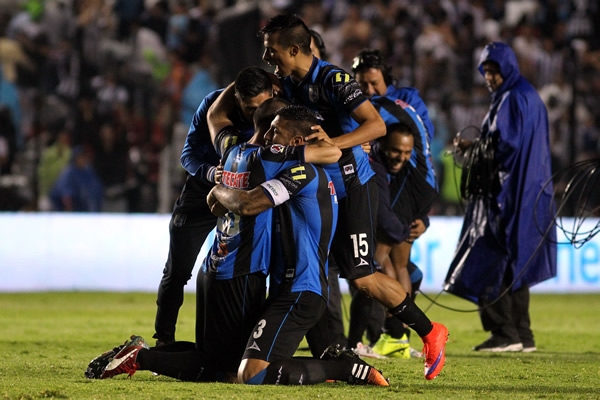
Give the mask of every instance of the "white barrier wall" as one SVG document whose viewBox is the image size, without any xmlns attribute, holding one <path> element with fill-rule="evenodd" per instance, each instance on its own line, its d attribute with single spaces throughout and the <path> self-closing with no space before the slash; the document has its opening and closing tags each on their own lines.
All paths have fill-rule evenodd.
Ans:
<svg viewBox="0 0 600 400">
<path fill-rule="evenodd" d="M 25 291 L 68 290 L 133 291 L 156 292 L 168 252 L 169 239 L 168 228 L 170 215 L 32 213 L 0 213 L 0 292 Z M 430 228 L 423 237 L 415 242 L 412 259 L 424 272 L 423 291 L 435 293 L 440 291 L 459 236 L 462 218 L 432 217 Z M 600 292 L 600 234 L 584 246 L 578 249 L 568 244 L 559 245 L 559 269 L 557 278 L 535 286 L 533 292 Z M 192 280 L 187 287 L 188 292 L 194 290 L 194 284 Z M 594 226 L 598 221 L 588 221 L 589 228 Z"/>
</svg>

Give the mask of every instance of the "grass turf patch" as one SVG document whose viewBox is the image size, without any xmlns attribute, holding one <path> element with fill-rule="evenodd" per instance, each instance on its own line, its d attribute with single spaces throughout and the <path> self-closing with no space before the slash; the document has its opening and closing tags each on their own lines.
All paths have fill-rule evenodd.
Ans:
<svg viewBox="0 0 600 400">
<path fill-rule="evenodd" d="M 531 316 L 538 352 L 493 354 L 472 352 L 471 348 L 487 338 L 488 334 L 482 331 L 477 313 L 450 311 L 434 305 L 427 312 L 431 319 L 445 323 L 450 331 L 446 367 L 436 380 L 430 382 L 423 379 L 423 361 L 419 359 L 369 360 L 391 380 L 390 388 L 354 386 L 341 383 L 296 387 L 188 383 L 153 375 L 147 371 L 139 371 L 129 380 L 124 375 L 108 380 L 89 380 L 82 376 L 88 362 L 95 356 L 124 341 L 133 333 L 151 340 L 155 311 L 155 294 L 131 293 L 55 292 L 50 293 L 0 293 L 0 399 L 175 399 L 206 398 L 217 399 L 256 398 L 283 399 L 315 397 L 320 398 L 361 399 L 371 397 L 379 399 L 471 399 L 600 398 L 600 351 L 598 306 L 600 295 L 549 295 L 533 294 L 531 300 Z M 194 340 L 194 295 L 187 294 L 179 318 L 177 336 L 179 340 Z M 437 300 L 443 305 L 463 310 L 473 310 L 472 304 L 450 295 L 442 295 Z M 431 304 L 422 296 L 417 296 L 417 302 L 424 310 Z M 412 346 L 420 350 L 420 340 L 413 334 Z"/>
</svg>

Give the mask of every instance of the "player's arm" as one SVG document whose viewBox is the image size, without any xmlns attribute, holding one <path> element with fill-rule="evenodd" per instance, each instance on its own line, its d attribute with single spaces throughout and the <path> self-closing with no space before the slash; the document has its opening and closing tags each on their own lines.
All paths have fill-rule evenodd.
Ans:
<svg viewBox="0 0 600 400">
<path fill-rule="evenodd" d="M 332 139 L 338 148 L 344 149 L 362 145 L 363 143 L 373 141 L 378 138 L 384 136 L 386 132 L 386 127 L 384 122 L 380 115 L 370 101 L 363 101 L 351 114 L 353 118 L 359 123 L 359 127 L 353 131 L 339 136 Z"/>
<path fill-rule="evenodd" d="M 218 90 L 211 93 L 205 97 L 194 114 L 192 119 L 180 158 L 181 166 L 191 175 L 207 184 L 211 184 L 215 182 L 215 169 L 214 165 L 219 161 L 215 153 L 206 124 L 206 116 L 208 109 L 212 103 L 220 94 L 222 90 Z"/>
<path fill-rule="evenodd" d="M 275 178 L 262 183 L 261 185 L 251 190 L 243 190 L 227 188 L 221 185 L 218 185 L 212 189 L 207 198 L 208 206 L 214 214 L 218 216 L 223 215 L 228 210 L 242 216 L 249 216 L 256 215 L 268 209 L 284 203 L 304 190 L 317 177 L 314 167 L 308 164 L 301 164 L 286 169 Z"/>
<path fill-rule="evenodd" d="M 250 190 L 243 190 L 228 188 L 221 185 L 217 185 L 211 191 L 207 197 L 207 201 L 212 213 L 218 216 L 224 215 L 227 210 L 231 211 L 236 214 L 242 216 L 249 216 L 256 215 L 266 210 L 275 206 L 271 199 L 260 186 Z"/>
<path fill-rule="evenodd" d="M 235 87 L 233 82 L 225 88 L 221 94 L 213 103 L 208 110 L 207 115 L 207 122 L 212 142 L 215 143 L 217 135 L 226 127 L 233 126 L 233 123 L 230 117 L 230 113 L 235 109 Z"/>
<path fill-rule="evenodd" d="M 332 139 L 327 134 L 320 125 L 318 125 L 311 127 L 314 133 L 307 135 L 305 139 L 307 143 L 304 150 L 304 162 L 316 164 L 330 164 L 338 161 L 342 154 L 340 148 L 336 146 Z"/>
</svg>

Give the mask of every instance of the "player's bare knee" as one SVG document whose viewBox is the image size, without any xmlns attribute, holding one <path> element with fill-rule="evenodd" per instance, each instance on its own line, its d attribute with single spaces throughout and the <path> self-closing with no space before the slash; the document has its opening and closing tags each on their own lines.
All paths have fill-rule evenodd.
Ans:
<svg viewBox="0 0 600 400">
<path fill-rule="evenodd" d="M 263 360 L 255 359 L 243 359 L 240 364 L 238 371 L 238 383 L 246 383 L 253 378 L 267 367 L 270 363 Z"/>
</svg>

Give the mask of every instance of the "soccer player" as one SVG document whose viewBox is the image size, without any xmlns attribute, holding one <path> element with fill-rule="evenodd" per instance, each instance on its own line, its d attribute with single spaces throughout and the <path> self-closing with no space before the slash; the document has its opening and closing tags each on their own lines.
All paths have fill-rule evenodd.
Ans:
<svg viewBox="0 0 600 400">
<path fill-rule="evenodd" d="M 209 232 L 215 227 L 216 217 L 210 213 L 206 203 L 206 197 L 218 178 L 217 166 L 220 160 L 213 146 L 207 125 L 207 110 L 224 90 L 220 89 L 209 94 L 201 103 L 193 117 L 181 156 L 181 163 L 187 174 L 186 182 L 174 206 L 169 226 L 170 239 L 168 256 L 158 290 L 154 337 L 159 345 L 174 342 L 178 313 L 184 298 L 184 288 L 191 276 L 198 254 Z M 266 71 L 257 67 L 250 67 L 239 72 L 234 83 L 235 96 L 230 117 L 234 125 L 239 129 L 241 142 L 249 139 L 253 133 L 253 112 L 264 100 L 273 97 L 273 81 Z"/>
<path fill-rule="evenodd" d="M 375 227 L 372 218 L 376 209 L 377 189 L 367 155 L 359 145 L 372 141 L 385 134 L 385 125 L 376 109 L 363 94 L 357 82 L 345 71 L 313 56 L 310 49 L 310 31 L 300 18 L 292 13 L 271 17 L 259 32 L 262 36 L 264 47 L 263 60 L 276 67 L 275 73 L 282 79 L 283 95 L 293 102 L 305 105 L 319 114 L 323 118 L 322 127 L 342 151 L 342 156 L 338 162 L 325 167 L 332 177 L 339 199 L 339 214 L 337 228 L 332 245 L 332 252 L 343 276 L 359 289 L 383 304 L 391 314 L 413 328 L 423 340 L 425 357 L 425 379 L 434 379 L 442 369 L 445 362 L 445 346 L 449 332 L 444 325 L 430 321 L 412 300 L 399 282 L 383 274 L 376 273 L 373 261 Z"/>
<path fill-rule="evenodd" d="M 276 230 L 273 240 L 274 255 L 271 262 L 270 277 L 270 292 L 266 308 L 248 341 L 238 374 L 239 381 L 251 384 L 309 384 L 323 382 L 328 379 L 367 383 L 388 386 L 387 382 L 378 371 L 362 362 L 355 355 L 344 362 L 336 356 L 336 360 L 322 360 L 292 357 L 305 334 L 320 320 L 327 307 L 327 257 L 337 218 L 337 199 L 334 186 L 328 175 L 322 168 L 307 164 L 298 164 L 288 169 L 276 179 L 265 182 L 259 187 L 249 191 L 217 186 L 211 191 L 208 200 L 215 207 L 222 207 L 243 216 L 258 214 L 275 206 L 274 215 Z M 271 152 L 284 145 L 297 146 L 302 144 L 306 135 L 312 132 L 311 127 L 319 124 L 311 111 L 301 106 L 290 106 L 280 109 L 265 137 L 267 143 L 272 143 Z M 349 370 L 350 363 L 357 367 Z"/>
<path fill-rule="evenodd" d="M 410 260 L 410 251 L 413 242 L 425 232 L 429 225 L 428 215 L 437 192 L 427 179 L 430 168 L 427 160 L 429 152 L 424 147 L 426 132 L 420 117 L 412 107 L 402 103 L 393 110 L 398 122 L 388 126 L 386 135 L 374 145 L 370 154 L 371 166 L 375 172 L 380 192 L 378 219 L 376 259 L 385 273 L 399 281 L 401 273 L 408 274 L 408 291 L 414 299 L 415 293 L 415 285 L 419 284 L 423 274 Z M 386 356 L 394 354 L 404 358 L 410 358 L 411 349 L 408 345 L 410 330 L 393 317 L 388 316 L 384 325 L 384 332 L 373 348 L 376 353 Z"/>
<path fill-rule="evenodd" d="M 424 130 L 415 130 L 415 146 L 411 156 L 411 164 L 416 166 L 419 162 L 419 174 L 427 184 L 423 184 L 423 198 L 424 204 L 430 204 L 437 195 L 438 187 L 431 151 L 431 141 L 434 135 L 434 127 L 429 117 L 427 107 L 419 95 L 417 89 L 409 87 L 398 87 L 394 85 L 394 79 L 390 72 L 391 68 L 384 60 L 380 51 L 375 49 L 363 49 L 356 55 L 352 68 L 356 80 L 379 112 L 387 127 L 401 121 L 406 115 L 407 105 L 416 111 L 420 119 L 419 126 L 424 124 Z M 411 281 L 408 272 L 408 267 L 412 243 L 403 240 L 397 254 L 397 260 L 398 278 L 406 289 L 410 293 Z M 383 247 L 379 253 L 383 256 Z"/>
<path fill-rule="evenodd" d="M 291 265 L 284 262 L 282 269 L 275 273 L 273 281 L 279 290 L 273 297 L 281 304 L 291 303 L 303 313 L 297 314 L 280 313 L 273 306 L 258 323 L 248 343 L 252 343 L 246 353 L 263 349 L 260 356 L 240 365 L 240 375 L 246 382 L 247 371 L 252 371 L 255 359 L 264 370 L 262 358 L 267 357 L 274 362 L 280 362 L 282 357 L 293 353 L 304 334 L 302 325 L 318 318 L 319 308 L 325 309 L 323 295 L 326 291 L 325 273 L 327 250 L 335 222 L 335 194 L 326 175 L 323 171 L 316 176 L 307 173 L 304 178 L 311 185 L 295 187 L 303 193 L 307 192 L 310 197 L 300 196 L 296 205 L 302 213 L 293 215 L 310 222 L 312 236 L 296 231 L 294 235 L 299 240 L 298 257 Z M 173 353 L 148 350 L 140 337 L 133 336 L 131 341 L 127 343 L 114 354 L 108 352 L 93 361 L 109 362 L 99 375 L 97 371 L 89 371 L 88 377 L 108 378 L 123 373 L 133 374 L 138 369 L 148 369 L 165 375 L 188 380 L 215 380 L 214 372 L 208 373 L 214 366 L 210 358 L 206 358 L 204 353 L 196 352 L 196 360 L 190 360 L 190 352 Z M 344 380 L 354 383 L 367 383 L 387 386 L 387 382 L 379 372 L 360 359 L 342 352 L 330 351 L 323 360 L 287 360 L 285 364 L 286 374 L 273 373 L 274 367 L 254 378 L 247 383 L 302 384 L 322 382 L 327 379 Z M 246 151 L 246 144 L 231 148 L 224 166 L 225 170 L 231 170 L 232 164 L 238 159 L 238 172 L 246 166 L 248 161 L 258 163 L 259 167 L 251 173 L 258 172 L 257 177 L 269 177 L 264 172 L 277 166 L 272 165 L 283 158 L 287 150 L 285 146 L 276 144 L 264 150 L 263 162 L 254 158 L 261 150 L 250 144 L 252 151 Z M 238 297 L 228 298 L 222 295 L 226 292 L 214 291 L 211 306 L 221 311 L 219 317 L 211 321 L 211 329 L 216 324 L 226 324 L 223 312 L 233 309 L 237 314 L 235 301 Z M 290 170 L 291 176 L 282 176 L 280 181 L 270 181 L 263 186 L 284 188 L 282 182 L 288 181 L 285 187 L 294 188 L 294 182 L 303 179 L 297 168 L 302 167 L 308 172 L 312 165 L 296 165 L 296 169 Z M 234 272 L 242 266 L 244 259 L 237 257 L 228 257 L 229 253 L 219 260 L 216 266 L 209 260 L 208 264 L 217 269 L 224 266 L 225 273 Z M 238 283 L 249 283 L 242 274 L 235 278 L 212 281 L 220 283 L 220 290 L 231 284 L 233 295 L 247 291 Z M 242 221 L 250 214 L 247 203 L 243 206 L 229 205 L 242 215 L 238 220 L 241 231 L 249 226 Z M 217 140 L 220 145 L 231 142 L 232 132 L 223 131 Z M 284 193 L 270 190 L 271 199 L 278 203 L 285 197 Z M 324 218 L 320 220 L 309 214 L 315 209 L 315 194 L 318 198 L 319 214 Z M 298 125 L 295 120 L 293 124 L 306 133 L 315 122 L 308 120 L 308 124 Z M 288 286 L 288 280 L 293 275 L 295 282 L 302 285 L 300 294 L 293 294 L 297 289 L 296 285 Z M 292 138 L 281 133 L 281 140 L 293 143 L 304 138 Z M 336 159 L 340 156 L 339 150 L 333 146 L 329 146 L 334 152 L 325 151 Z M 252 175 L 239 180 L 228 176 L 235 182 L 251 182 Z M 271 347 L 261 341 L 274 336 Z M 299 157 L 309 149 L 303 147 L 297 149 Z M 214 211 L 216 204 L 209 195 L 209 202 Z M 290 276 L 286 276 L 290 266 L 296 271 Z M 233 270 L 226 267 L 229 260 L 233 260 Z M 283 323 L 279 330 L 276 325 L 277 317 Z M 289 209 L 279 221 L 283 224 L 285 217 L 290 213 Z M 304 241 L 317 235 L 318 241 Z M 224 216 L 231 213 L 227 209 L 219 214 Z M 271 213 L 272 202 L 266 212 Z M 303 224 L 295 227 L 302 230 Z M 318 271 L 315 278 L 315 267 Z M 215 192 L 222 187 L 216 187 Z M 285 366 L 281 365 L 279 371 Z"/>
</svg>

